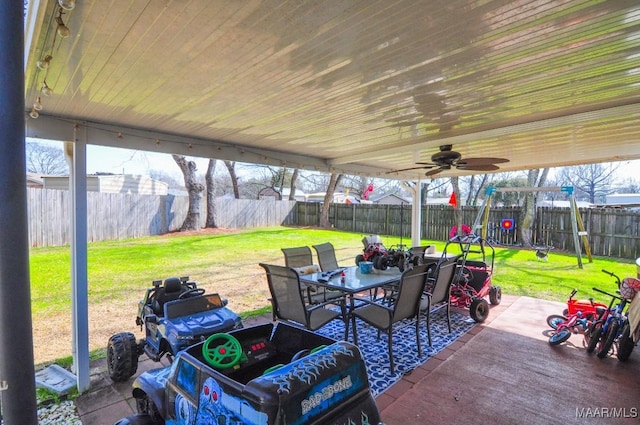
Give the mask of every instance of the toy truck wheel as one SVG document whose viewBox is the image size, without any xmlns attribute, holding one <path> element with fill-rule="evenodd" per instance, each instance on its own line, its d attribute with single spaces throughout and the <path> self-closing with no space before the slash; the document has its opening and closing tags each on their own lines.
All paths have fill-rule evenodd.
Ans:
<svg viewBox="0 0 640 425">
<path fill-rule="evenodd" d="M 113 335 L 109 340 L 107 348 L 107 365 L 110 378 L 115 382 L 124 382 L 136 373 L 138 364 L 138 345 L 135 336 L 131 333 L 126 332 Z"/>
<path fill-rule="evenodd" d="M 490 303 L 493 305 L 497 305 L 500 304 L 502 295 L 500 286 L 495 286 L 495 285 L 490 287 L 489 296 Z"/>
<path fill-rule="evenodd" d="M 144 394 L 141 396 L 136 396 L 136 407 L 138 414 L 145 415 L 150 419 L 150 424 L 157 425 L 164 424 L 164 422 L 155 403 L 146 395 L 148 394 Z"/>
<path fill-rule="evenodd" d="M 355 264 L 358 265 L 359 265 L 360 262 L 365 261 L 365 259 L 363 255 L 362 254 L 358 254 L 355 258 Z"/>
<path fill-rule="evenodd" d="M 474 298 L 471 303 L 470 308 L 469 306 L 470 311 L 470 315 L 473 320 L 478 323 L 484 322 L 488 316 L 489 312 L 489 303 L 485 299 L 481 298 Z"/>
</svg>

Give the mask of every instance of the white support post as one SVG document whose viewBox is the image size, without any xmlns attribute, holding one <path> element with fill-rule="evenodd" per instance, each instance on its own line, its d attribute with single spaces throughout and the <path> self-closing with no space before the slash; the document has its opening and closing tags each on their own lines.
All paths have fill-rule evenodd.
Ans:
<svg viewBox="0 0 640 425">
<path fill-rule="evenodd" d="M 70 171 L 71 215 L 70 219 L 71 239 L 72 316 L 72 342 L 73 370 L 76 375 L 78 392 L 82 393 L 90 388 L 90 375 L 88 333 L 88 283 L 87 260 L 87 205 L 86 162 L 86 127 L 78 130 L 77 125 L 74 132 L 74 142 L 65 142 L 65 151 Z"/>
<path fill-rule="evenodd" d="M 412 247 L 420 246 L 421 242 L 421 213 L 422 209 L 421 200 L 421 182 L 419 179 L 415 185 L 404 182 L 404 186 L 410 191 L 412 196 L 411 233 Z"/>
</svg>

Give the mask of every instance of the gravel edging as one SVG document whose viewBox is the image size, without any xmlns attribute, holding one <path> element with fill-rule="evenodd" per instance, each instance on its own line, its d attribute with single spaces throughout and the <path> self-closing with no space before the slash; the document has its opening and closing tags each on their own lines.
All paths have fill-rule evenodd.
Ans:
<svg viewBox="0 0 640 425">
<path fill-rule="evenodd" d="M 40 425 L 82 425 L 82 422 L 79 416 L 74 402 L 70 400 L 66 400 L 61 402 L 39 407 L 37 412 L 38 414 L 38 420 Z"/>
</svg>

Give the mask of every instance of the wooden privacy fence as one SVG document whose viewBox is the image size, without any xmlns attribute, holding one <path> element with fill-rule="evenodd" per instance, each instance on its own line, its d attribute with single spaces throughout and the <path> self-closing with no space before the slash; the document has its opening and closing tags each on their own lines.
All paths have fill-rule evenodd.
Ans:
<svg viewBox="0 0 640 425">
<path fill-rule="evenodd" d="M 168 195 L 164 196 L 87 192 L 87 230 L 89 242 L 104 240 L 131 238 L 162 234 L 177 230 L 182 225 L 188 209 L 188 197 Z M 28 188 L 28 219 L 30 247 L 68 245 L 70 241 L 70 192 L 62 190 L 49 190 Z M 295 212 L 295 201 L 256 200 L 216 198 L 216 222 L 219 227 L 228 228 L 245 228 L 286 225 L 296 225 Z M 204 227 L 206 216 L 206 200 L 202 198 L 200 208 L 200 226 Z"/>
<path fill-rule="evenodd" d="M 640 213 L 622 209 L 601 209 L 589 208 L 579 210 L 588 235 L 592 255 L 631 259 L 640 258 Z M 389 235 L 406 237 L 410 244 L 411 218 L 411 206 L 394 205 L 332 204 L 330 210 L 330 222 L 337 229 L 365 234 Z M 570 208 L 544 208 L 538 208 L 532 230 L 532 237 L 535 245 L 544 246 L 552 246 L 558 250 L 575 252 Z M 497 245 L 510 246 L 521 246 L 518 233 L 520 208 L 492 208 L 490 208 L 487 229 L 487 238 Z M 422 207 L 421 239 L 445 241 L 449 239 L 449 233 L 455 224 L 454 211 L 452 207 L 444 205 L 430 205 Z M 321 203 L 300 203 L 296 204 L 298 225 L 305 226 L 314 226 L 319 224 Z M 478 214 L 479 207 L 462 207 L 462 223 L 472 226 Z M 506 218 L 513 218 L 516 226 L 511 230 L 502 230 L 501 221 Z"/>
<path fill-rule="evenodd" d="M 87 192 L 88 242 L 163 234 L 177 230 L 186 216 L 188 201 L 187 197 L 117 194 Z M 290 201 L 259 200 L 216 198 L 217 225 L 224 228 L 247 228 L 273 226 L 318 226 L 321 204 Z M 640 213 L 618 209 L 580 209 L 593 255 L 632 259 L 640 258 Z M 69 191 L 28 188 L 28 216 L 30 247 L 68 245 L 70 240 L 69 219 L 71 215 Z M 330 210 L 330 221 L 336 229 L 359 233 L 402 236 L 410 243 L 411 220 L 411 206 L 388 205 L 332 204 Z M 533 244 L 553 247 L 558 250 L 575 252 L 570 208 L 538 208 L 532 230 Z M 491 208 L 489 213 L 487 239 L 504 246 L 520 246 L 518 231 L 520 208 Z M 422 206 L 422 239 L 446 241 L 455 222 L 453 208 L 445 205 Z M 478 207 L 462 207 L 462 222 L 472 226 L 478 213 Z M 514 230 L 504 230 L 499 226 L 503 218 L 512 218 L 515 222 Z M 202 199 L 200 209 L 200 226 L 205 227 L 206 201 Z"/>
</svg>

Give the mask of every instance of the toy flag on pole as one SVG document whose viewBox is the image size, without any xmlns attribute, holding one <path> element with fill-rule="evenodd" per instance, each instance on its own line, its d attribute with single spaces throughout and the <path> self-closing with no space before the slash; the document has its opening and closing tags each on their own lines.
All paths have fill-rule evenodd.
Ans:
<svg viewBox="0 0 640 425">
<path fill-rule="evenodd" d="M 456 195 L 454 190 L 451 195 L 448 203 L 454 207 L 454 208 L 457 207 L 457 200 Z"/>
</svg>

